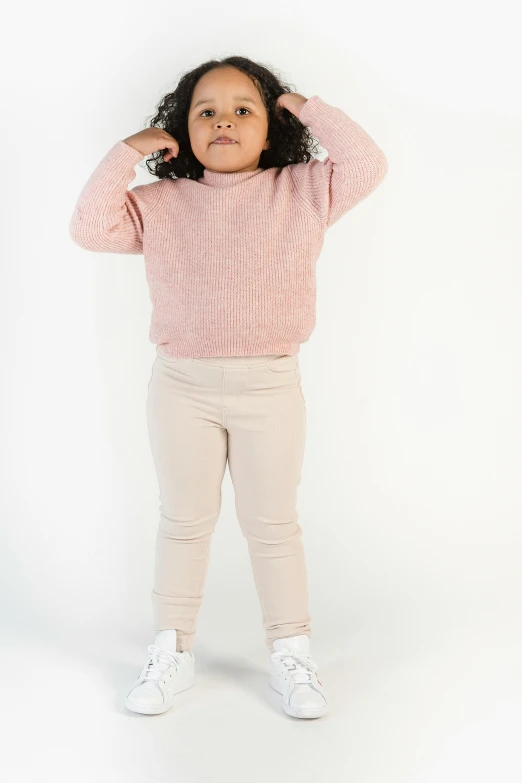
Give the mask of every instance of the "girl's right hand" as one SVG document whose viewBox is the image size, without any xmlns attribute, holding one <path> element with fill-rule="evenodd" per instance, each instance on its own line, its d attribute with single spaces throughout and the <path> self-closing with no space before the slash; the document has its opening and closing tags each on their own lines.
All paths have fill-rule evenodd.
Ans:
<svg viewBox="0 0 522 783">
<path fill-rule="evenodd" d="M 145 156 L 150 154 L 167 148 L 169 151 L 163 156 L 163 160 L 167 162 L 173 157 L 177 157 L 179 150 L 179 145 L 172 135 L 160 128 L 153 127 L 142 130 L 122 140 Z"/>
</svg>

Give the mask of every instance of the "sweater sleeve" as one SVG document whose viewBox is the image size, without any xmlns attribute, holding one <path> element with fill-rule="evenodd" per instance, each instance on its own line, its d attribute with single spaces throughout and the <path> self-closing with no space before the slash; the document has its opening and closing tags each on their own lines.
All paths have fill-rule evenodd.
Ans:
<svg viewBox="0 0 522 783">
<path fill-rule="evenodd" d="M 303 207 L 328 228 L 375 189 L 383 179 L 388 169 L 387 160 L 383 152 L 366 132 L 340 109 L 327 104 L 318 95 L 312 95 L 300 110 L 299 119 L 304 125 L 311 126 L 313 135 L 328 152 L 328 156 L 323 162 L 315 158 L 307 163 L 300 163 L 290 166 L 295 192 Z"/>
<path fill-rule="evenodd" d="M 95 169 L 81 191 L 69 225 L 69 232 L 74 242 L 87 250 L 110 253 L 135 254 L 143 254 L 143 234 L 145 214 L 155 202 L 158 194 L 157 182 L 140 185 L 130 190 L 126 187 L 135 177 L 135 165 L 145 156 L 120 139 L 108 152 Z"/>
</svg>

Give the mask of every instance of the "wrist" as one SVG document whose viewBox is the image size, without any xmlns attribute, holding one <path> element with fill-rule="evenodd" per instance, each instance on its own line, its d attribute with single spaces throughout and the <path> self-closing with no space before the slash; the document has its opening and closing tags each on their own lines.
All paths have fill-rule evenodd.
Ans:
<svg viewBox="0 0 522 783">
<path fill-rule="evenodd" d="M 302 111 L 304 107 L 308 101 L 308 99 L 304 98 L 303 98 L 298 108 L 297 116 L 299 120 Z"/>
</svg>

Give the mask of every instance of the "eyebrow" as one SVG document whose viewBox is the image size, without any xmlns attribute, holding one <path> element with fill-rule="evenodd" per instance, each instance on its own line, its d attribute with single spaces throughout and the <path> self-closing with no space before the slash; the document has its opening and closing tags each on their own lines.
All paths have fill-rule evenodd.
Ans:
<svg viewBox="0 0 522 783">
<path fill-rule="evenodd" d="M 256 102 L 251 98 L 247 96 L 234 96 L 234 99 L 240 101 L 249 102 L 255 105 Z M 215 101 L 210 98 L 204 98 L 206 99 L 201 99 L 194 104 L 193 109 L 204 103 L 210 103 Z"/>
</svg>

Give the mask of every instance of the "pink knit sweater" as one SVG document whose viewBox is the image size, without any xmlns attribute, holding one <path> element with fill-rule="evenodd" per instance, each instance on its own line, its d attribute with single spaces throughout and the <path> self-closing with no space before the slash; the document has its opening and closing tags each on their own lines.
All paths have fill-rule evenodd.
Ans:
<svg viewBox="0 0 522 783">
<path fill-rule="evenodd" d="M 329 158 L 247 172 L 216 172 L 205 169 L 200 180 L 166 178 L 127 189 L 143 156 L 122 140 L 117 141 L 95 169 L 80 194 L 69 226 L 73 242 L 88 250 L 108 253 L 143 254 L 152 310 L 149 339 L 173 357 L 247 356 L 273 354 L 297 354 L 314 329 L 316 302 L 316 263 L 322 247 L 325 231 L 376 188 L 387 172 L 386 156 L 365 131 L 339 108 L 333 107 L 314 94 L 304 105 L 298 117 L 327 151 Z"/>
</svg>

